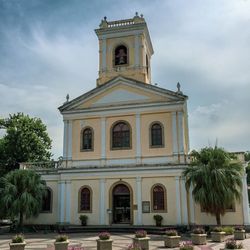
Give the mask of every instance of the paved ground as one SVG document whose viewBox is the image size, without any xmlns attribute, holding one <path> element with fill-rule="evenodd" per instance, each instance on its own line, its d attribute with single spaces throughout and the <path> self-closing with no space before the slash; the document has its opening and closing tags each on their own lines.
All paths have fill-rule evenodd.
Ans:
<svg viewBox="0 0 250 250">
<path fill-rule="evenodd" d="M 30 250 L 53 250 L 53 243 L 57 234 L 26 234 L 25 236 L 27 244 L 25 249 Z M 78 233 L 80 234 L 69 234 L 70 244 L 69 246 L 79 246 L 84 247 L 81 249 L 88 250 L 92 250 L 96 249 L 96 241 L 97 237 L 96 234 L 84 234 Z M 126 249 L 128 245 L 132 243 L 133 234 L 112 234 L 111 238 L 113 239 L 113 250 L 122 250 Z M 167 249 L 164 247 L 163 236 L 151 235 L 150 246 L 150 250 L 161 249 Z M 203 246 L 195 247 L 195 250 L 219 250 L 224 248 L 224 243 L 215 243 L 208 240 L 208 244 Z M 10 240 L 13 235 L 9 235 L 5 234 L 6 235 L 0 235 L 0 250 L 9 250 L 9 244 Z M 250 235 L 247 235 L 247 239 L 242 241 L 245 249 L 250 250 Z"/>
</svg>

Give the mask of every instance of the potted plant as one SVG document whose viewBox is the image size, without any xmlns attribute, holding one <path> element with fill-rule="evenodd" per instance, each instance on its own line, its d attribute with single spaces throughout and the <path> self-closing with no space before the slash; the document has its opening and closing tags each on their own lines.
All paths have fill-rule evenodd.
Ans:
<svg viewBox="0 0 250 250">
<path fill-rule="evenodd" d="M 24 250 L 25 248 L 26 242 L 24 240 L 24 236 L 21 234 L 17 234 L 19 235 L 15 235 L 12 239 L 12 241 L 10 244 L 9 242 L 10 250 Z"/>
<path fill-rule="evenodd" d="M 243 226 L 236 226 L 234 229 L 234 239 L 237 240 L 244 240 L 246 236 L 245 235 L 245 230 Z"/>
<path fill-rule="evenodd" d="M 236 240 L 232 239 L 230 239 L 226 241 L 224 250 L 231 249 L 244 249 L 243 246 L 243 244 L 241 243 L 237 243 Z"/>
<path fill-rule="evenodd" d="M 206 240 L 207 234 L 206 234 L 204 229 L 199 227 L 194 229 L 193 230 L 191 234 L 191 238 L 194 245 L 202 245 L 206 244 Z"/>
<path fill-rule="evenodd" d="M 193 250 L 194 248 L 193 243 L 192 245 L 192 241 L 183 241 L 182 243 L 181 241 L 180 248 L 178 249 L 183 250 Z"/>
<path fill-rule="evenodd" d="M 214 227 L 211 232 L 211 235 L 212 241 L 217 242 L 223 242 L 225 239 L 225 235 L 226 233 L 224 232 L 222 227 Z"/>
<path fill-rule="evenodd" d="M 135 237 L 133 239 L 133 244 L 138 246 L 142 248 L 140 249 L 147 250 L 149 249 L 149 239 L 151 239 L 147 236 L 147 232 L 144 230 L 139 230 L 135 232 Z"/>
<path fill-rule="evenodd" d="M 55 250 L 67 250 L 68 248 L 69 243 L 68 238 L 68 236 L 66 235 L 58 235 L 56 238 L 55 243 L 54 241 Z"/>
<path fill-rule="evenodd" d="M 99 233 L 98 237 L 100 238 L 98 239 L 97 240 L 97 250 L 112 250 L 112 242 L 113 242 L 111 238 L 110 240 L 110 233 L 106 232 L 103 232 Z"/>
<path fill-rule="evenodd" d="M 87 224 L 88 216 L 86 215 L 80 215 L 79 218 L 81 220 L 81 224 L 82 226 L 86 226 Z"/>
<path fill-rule="evenodd" d="M 179 247 L 180 242 L 180 238 L 181 238 L 178 234 L 176 230 L 168 230 L 165 232 L 166 234 L 164 242 L 165 247 L 173 248 L 178 247 Z"/>
<path fill-rule="evenodd" d="M 153 216 L 154 219 L 156 223 L 156 226 L 161 226 L 161 225 L 163 218 L 161 215 L 157 214 Z"/>
</svg>

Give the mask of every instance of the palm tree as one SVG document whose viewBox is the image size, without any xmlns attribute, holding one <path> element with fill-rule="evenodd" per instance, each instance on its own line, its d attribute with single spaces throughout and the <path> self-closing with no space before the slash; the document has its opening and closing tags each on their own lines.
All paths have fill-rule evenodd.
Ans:
<svg viewBox="0 0 250 250">
<path fill-rule="evenodd" d="M 46 196 L 46 188 L 45 181 L 41 180 L 40 175 L 35 172 L 31 170 L 14 170 L 5 175 L 5 176 L 0 178 L 0 207 L 5 215 L 12 218 L 19 216 L 19 227 L 22 228 L 23 224 L 23 220 L 24 214 L 27 218 L 38 215 L 41 209 L 42 199 L 45 194 Z"/>
<path fill-rule="evenodd" d="M 241 196 L 243 166 L 235 160 L 231 159 L 229 154 L 223 149 L 216 146 L 214 148 L 208 147 L 201 149 L 200 152 L 194 151 L 191 154 L 192 161 L 190 165 L 184 170 L 183 175 L 186 180 L 186 189 L 189 190 L 192 184 L 193 188 L 192 194 L 194 198 L 195 202 L 199 203 L 205 212 L 209 213 L 216 216 L 217 225 L 221 225 L 221 215 L 225 214 L 227 208 L 231 206 L 235 200 L 240 200 Z"/>
</svg>

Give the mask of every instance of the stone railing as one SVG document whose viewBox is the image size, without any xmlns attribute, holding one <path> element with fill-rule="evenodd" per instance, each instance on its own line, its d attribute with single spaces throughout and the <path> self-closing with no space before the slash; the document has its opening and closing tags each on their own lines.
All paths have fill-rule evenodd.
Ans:
<svg viewBox="0 0 250 250">
<path fill-rule="evenodd" d="M 20 163 L 20 167 L 18 168 L 23 169 L 38 169 L 36 170 L 43 169 L 56 169 L 62 167 L 62 162 L 60 159 L 59 161 L 55 161 L 39 162 L 28 162 Z"/>
<path fill-rule="evenodd" d="M 145 23 L 145 20 L 142 15 L 139 16 L 137 12 L 134 17 L 130 19 L 119 20 L 115 21 L 107 21 L 107 17 L 103 17 L 105 18 L 102 20 L 101 19 L 101 23 L 99 27 L 102 29 L 103 28 L 112 28 L 128 26 L 140 23 Z"/>
<path fill-rule="evenodd" d="M 126 20 L 115 21 L 107 22 L 108 26 L 108 28 L 117 27 L 129 25 L 133 25 L 135 23 L 133 19 L 124 19 Z"/>
</svg>

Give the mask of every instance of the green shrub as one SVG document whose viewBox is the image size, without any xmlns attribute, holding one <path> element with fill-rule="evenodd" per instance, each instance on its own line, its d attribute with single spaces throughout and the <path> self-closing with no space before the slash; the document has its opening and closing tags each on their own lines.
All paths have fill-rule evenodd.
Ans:
<svg viewBox="0 0 250 250">
<path fill-rule="evenodd" d="M 68 240 L 68 236 L 66 235 L 58 235 L 56 238 L 56 242 L 64 242 Z"/>
<path fill-rule="evenodd" d="M 23 243 L 24 241 L 24 236 L 21 234 L 17 234 L 19 235 L 15 235 L 12 239 L 12 243 Z"/>
<path fill-rule="evenodd" d="M 232 235 L 234 232 L 234 231 L 233 227 L 227 226 L 225 227 L 223 227 L 223 231 L 228 235 Z"/>
<path fill-rule="evenodd" d="M 223 228 L 221 227 L 214 227 L 211 232 L 223 232 Z"/>
<path fill-rule="evenodd" d="M 194 229 L 193 229 L 192 233 L 195 234 L 205 234 L 205 230 L 202 228 L 198 227 Z"/>
</svg>

